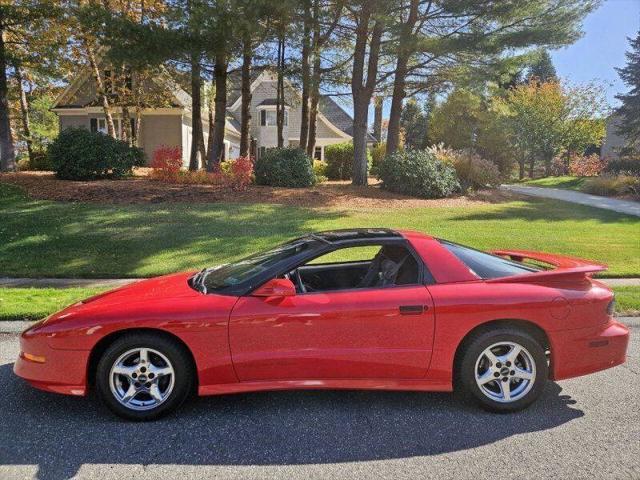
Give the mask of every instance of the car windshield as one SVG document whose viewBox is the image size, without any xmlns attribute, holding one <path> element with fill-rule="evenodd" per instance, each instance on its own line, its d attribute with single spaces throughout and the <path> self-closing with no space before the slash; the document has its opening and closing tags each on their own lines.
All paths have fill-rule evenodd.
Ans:
<svg viewBox="0 0 640 480">
<path fill-rule="evenodd" d="M 266 271 L 281 262 L 307 251 L 318 249 L 325 243 L 320 239 L 312 236 L 308 236 L 285 243 L 270 250 L 254 254 L 235 262 L 202 270 L 191 279 L 191 283 L 194 288 L 205 293 L 222 289 L 244 283 Z"/>
<path fill-rule="evenodd" d="M 483 279 L 488 279 L 499 278 L 528 273 L 539 271 L 539 269 L 509 260 L 504 258 L 450 242 L 440 240 L 441 244 L 469 268 L 474 274 Z"/>
</svg>

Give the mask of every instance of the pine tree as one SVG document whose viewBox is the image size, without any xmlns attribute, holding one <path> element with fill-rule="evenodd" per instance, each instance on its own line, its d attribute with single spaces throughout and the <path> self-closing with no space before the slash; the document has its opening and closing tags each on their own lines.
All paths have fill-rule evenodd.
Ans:
<svg viewBox="0 0 640 480">
<path fill-rule="evenodd" d="M 550 55 L 547 50 L 542 50 L 538 58 L 530 67 L 528 73 L 529 79 L 535 79 L 541 83 L 556 82 L 558 79 L 557 74 Z"/>
<path fill-rule="evenodd" d="M 627 61 L 627 65 L 623 68 L 616 69 L 624 83 L 630 87 L 630 91 L 625 94 L 616 95 L 616 98 L 623 103 L 616 111 L 621 120 L 619 123 L 618 133 L 626 139 L 626 146 L 622 153 L 630 153 L 640 151 L 640 30 L 635 39 L 630 39 L 631 50 L 626 53 Z"/>
</svg>

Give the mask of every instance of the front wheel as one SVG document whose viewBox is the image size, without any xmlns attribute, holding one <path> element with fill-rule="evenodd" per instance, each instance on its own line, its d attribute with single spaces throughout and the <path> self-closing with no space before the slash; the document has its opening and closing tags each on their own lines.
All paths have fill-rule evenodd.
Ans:
<svg viewBox="0 0 640 480">
<path fill-rule="evenodd" d="M 469 340 L 458 366 L 457 377 L 459 390 L 468 397 L 475 399 L 485 409 L 498 412 L 508 412 L 520 410 L 530 405 L 542 394 L 548 375 L 547 360 L 542 346 L 528 334 L 512 328 L 502 328 L 498 330 L 482 332 Z"/>
<path fill-rule="evenodd" d="M 96 390 L 102 401 L 117 415 L 130 420 L 150 420 L 158 418 L 177 408 L 189 395 L 193 382 L 193 369 L 188 355 L 178 343 L 164 337 L 150 333 L 131 333 L 118 339 L 106 349 L 99 361 L 96 372 Z"/>
</svg>

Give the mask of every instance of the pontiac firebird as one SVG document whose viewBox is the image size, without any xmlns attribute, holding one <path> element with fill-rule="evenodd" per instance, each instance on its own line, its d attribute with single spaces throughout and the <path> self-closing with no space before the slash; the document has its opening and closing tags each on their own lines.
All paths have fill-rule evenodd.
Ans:
<svg viewBox="0 0 640 480">
<path fill-rule="evenodd" d="M 283 389 L 374 389 L 458 392 L 492 411 L 516 411 L 529 405 L 540 396 L 548 379 L 560 380 L 606 369 L 624 363 L 629 334 L 627 328 L 612 318 L 614 299 L 610 289 L 590 276 L 606 266 L 571 257 L 528 251 L 504 250 L 487 253 L 416 232 L 381 229 L 351 229 L 310 234 L 233 263 L 145 280 L 89 298 L 54 314 L 27 329 L 21 336 L 21 351 L 14 367 L 15 373 L 40 390 L 83 396 L 92 388 L 113 413 L 132 420 L 152 420 L 175 409 L 193 392 L 204 395 Z"/>
</svg>

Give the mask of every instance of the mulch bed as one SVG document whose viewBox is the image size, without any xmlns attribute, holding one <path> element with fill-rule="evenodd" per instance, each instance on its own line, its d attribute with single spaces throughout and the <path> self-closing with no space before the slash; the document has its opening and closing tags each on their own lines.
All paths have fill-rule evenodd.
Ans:
<svg viewBox="0 0 640 480">
<path fill-rule="evenodd" d="M 292 188 L 277 188 L 252 185 L 247 190 L 239 192 L 217 185 L 196 185 L 170 184 L 147 178 L 144 169 L 131 178 L 120 180 L 77 181 L 59 180 L 50 172 L 25 172 L 1 174 L 0 181 L 22 187 L 30 198 L 70 202 L 83 202 L 107 204 L 180 203 L 265 203 L 317 208 L 318 207 L 334 207 L 350 209 L 461 206 L 486 203 L 500 203 L 520 197 L 510 193 L 494 190 L 478 192 L 470 196 L 461 196 L 447 199 L 431 200 L 418 199 L 389 192 L 382 189 L 376 180 L 370 180 L 371 185 L 364 187 L 353 186 L 348 182 L 326 182 L 311 188 L 296 189 Z"/>
</svg>

